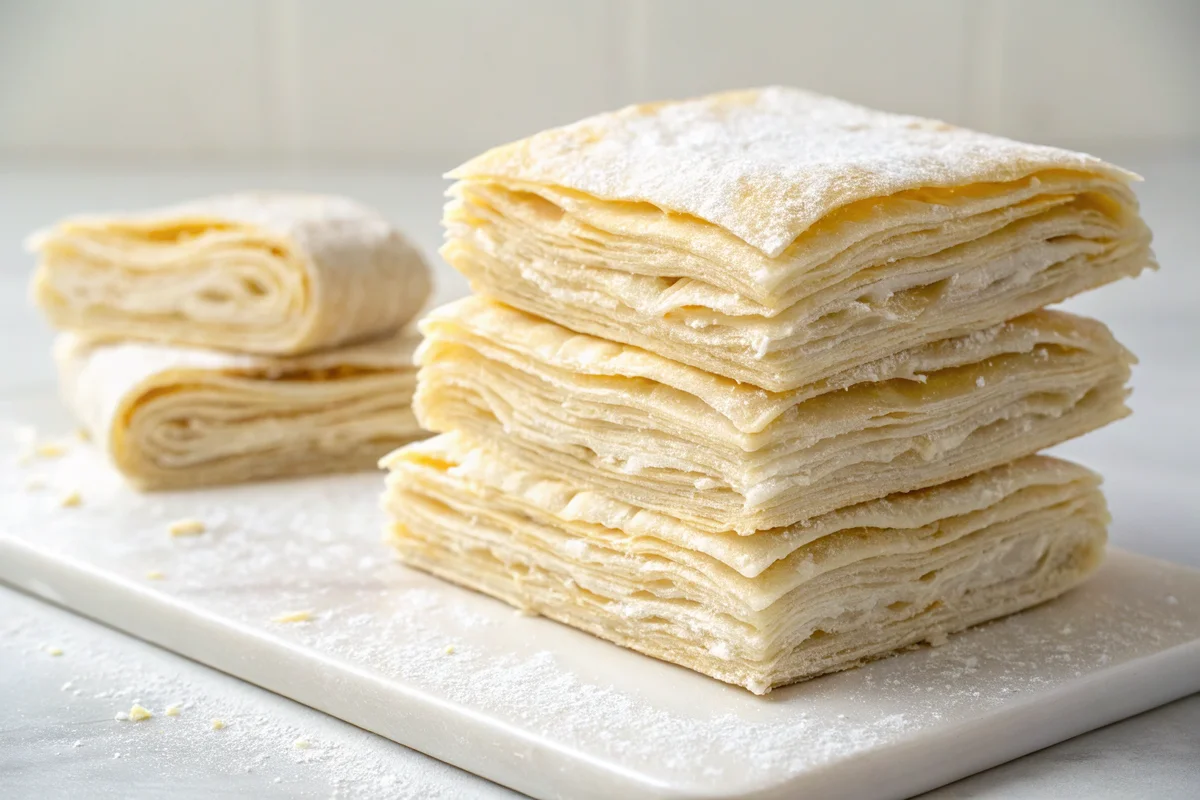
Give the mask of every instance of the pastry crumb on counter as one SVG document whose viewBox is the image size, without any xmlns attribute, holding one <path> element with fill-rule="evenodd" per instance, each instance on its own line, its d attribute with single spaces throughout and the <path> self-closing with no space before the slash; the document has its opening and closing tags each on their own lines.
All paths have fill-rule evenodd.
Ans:
<svg viewBox="0 0 1200 800">
<path fill-rule="evenodd" d="M 63 655 L 63 651 L 60 647 L 52 645 L 47 645 L 44 649 L 47 654 L 51 656 L 59 656 Z"/>
<path fill-rule="evenodd" d="M 948 635 L 942 631 L 935 631 L 925 638 L 925 642 L 932 647 L 939 647 L 946 644 L 949 639 Z"/>
<path fill-rule="evenodd" d="M 206 530 L 205 522 L 192 518 L 185 518 L 174 521 L 168 525 L 168 531 L 170 535 L 174 537 L 195 536 L 203 534 Z"/>
<path fill-rule="evenodd" d="M 119 711 L 114 716 L 115 721 L 129 721 L 129 714 L 123 711 Z"/>
<path fill-rule="evenodd" d="M 210 726 L 212 730 L 217 731 L 226 728 L 226 723 L 222 720 L 218 718 L 215 718 L 211 720 Z"/>
<path fill-rule="evenodd" d="M 445 654 L 450 655 L 454 653 L 456 649 L 454 645 L 447 645 L 444 650 Z"/>
<path fill-rule="evenodd" d="M 136 722 L 153 718 L 153 713 L 148 709 L 139 704 L 134 703 L 128 713 L 128 720 Z"/>
<path fill-rule="evenodd" d="M 166 707 L 164 714 L 169 717 L 176 717 L 180 716 L 181 712 L 179 705 L 175 704 L 171 704 Z"/>
<path fill-rule="evenodd" d="M 91 442 L 91 435 L 90 431 L 82 427 L 78 427 L 75 431 L 75 435 L 78 440 L 82 442 Z"/>
<path fill-rule="evenodd" d="M 300 611 L 287 612 L 272 618 L 271 622 L 280 623 L 288 623 L 305 622 L 310 621 L 313 617 L 313 612 L 310 610 L 298 610 Z"/>
<path fill-rule="evenodd" d="M 64 508 L 73 508 L 81 506 L 83 502 L 82 494 L 78 491 L 71 491 L 62 497 L 60 501 L 60 506 Z"/>
<path fill-rule="evenodd" d="M 55 442 L 43 442 L 35 445 L 33 451 L 36 456 L 43 458 L 57 458 L 67 454 L 67 449 L 63 444 Z"/>
<path fill-rule="evenodd" d="M 295 740 L 293 744 L 294 748 L 299 749 L 308 749 L 310 746 L 310 742 L 306 739 L 300 738 Z"/>
<path fill-rule="evenodd" d="M 165 574 L 163 572 L 156 570 L 151 570 L 146 572 L 145 577 L 148 580 L 162 580 L 165 578 Z"/>
<path fill-rule="evenodd" d="M 44 477 L 39 475 L 35 475 L 27 479 L 25 486 L 26 491 L 38 491 L 46 487 L 46 481 Z"/>
</svg>

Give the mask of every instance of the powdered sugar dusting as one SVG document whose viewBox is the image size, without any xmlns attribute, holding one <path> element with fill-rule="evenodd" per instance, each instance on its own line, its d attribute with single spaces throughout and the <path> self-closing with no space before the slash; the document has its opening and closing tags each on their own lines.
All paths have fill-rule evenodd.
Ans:
<svg viewBox="0 0 1200 800">
<path fill-rule="evenodd" d="M 766 89 L 724 93 L 682 102 L 633 106 L 542 133 L 517 143 L 490 151 L 451 172 L 454 178 L 495 176 L 565 187 L 608 199 L 647 202 L 672 211 L 685 212 L 720 226 L 772 257 L 778 256 L 802 232 L 830 211 L 855 200 L 888 195 L 911 188 L 1018 179 L 1047 168 L 1093 170 L 1128 180 L 1129 175 L 1087 155 L 980 134 L 933 120 L 881 112 L 797 89 L 771 87 Z"/>
</svg>

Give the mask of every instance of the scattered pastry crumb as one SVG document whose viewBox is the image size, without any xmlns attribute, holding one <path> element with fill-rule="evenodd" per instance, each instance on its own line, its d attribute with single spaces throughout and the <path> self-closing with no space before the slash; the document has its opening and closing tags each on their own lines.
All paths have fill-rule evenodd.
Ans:
<svg viewBox="0 0 1200 800">
<path fill-rule="evenodd" d="M 446 655 L 452 655 L 455 651 L 455 645 L 447 645 L 444 651 Z"/>
<path fill-rule="evenodd" d="M 163 572 L 156 570 L 150 570 L 145 575 L 146 579 L 151 580 L 162 580 L 166 577 Z"/>
<path fill-rule="evenodd" d="M 176 717 L 180 716 L 180 709 L 178 705 L 173 704 L 167 706 L 164 712 L 165 715 L 171 717 Z"/>
<path fill-rule="evenodd" d="M 131 708 L 128 714 L 128 720 L 136 722 L 146 720 L 152 718 L 153 716 L 152 712 L 139 704 L 134 703 Z"/>
<path fill-rule="evenodd" d="M 190 518 L 173 521 L 168 527 L 168 531 L 172 537 L 194 536 L 203 534 L 206 530 L 205 524 L 201 520 Z"/>
<path fill-rule="evenodd" d="M 946 633 L 942 631 L 937 631 L 930 634 L 925 640 L 928 645 L 932 647 L 940 647 L 948 642 L 948 637 Z"/>
<path fill-rule="evenodd" d="M 301 738 L 294 741 L 293 746 L 297 749 L 307 749 L 310 747 L 310 743 L 307 739 Z"/>
<path fill-rule="evenodd" d="M 60 506 L 64 508 L 71 508 L 81 506 L 83 501 L 82 495 L 77 491 L 71 491 L 62 497 L 60 501 Z"/>
<path fill-rule="evenodd" d="M 34 452 L 38 457 L 47 458 L 57 458 L 66 454 L 67 448 L 61 444 L 52 442 L 46 442 L 35 445 Z"/>
<path fill-rule="evenodd" d="M 59 656 L 63 655 L 63 650 L 57 646 L 51 645 L 45 647 L 45 651 L 48 655 L 53 656 Z"/>
<path fill-rule="evenodd" d="M 218 718 L 211 719 L 211 729 L 215 731 L 224 729 L 226 727 L 226 723 L 222 720 Z"/>
<path fill-rule="evenodd" d="M 285 623 L 306 622 L 312 620 L 312 611 L 308 610 L 300 610 L 298 611 L 288 612 L 272 618 L 272 621 L 278 623 Z"/>
<path fill-rule="evenodd" d="M 80 427 L 75 430 L 76 438 L 82 442 L 89 442 L 91 439 L 91 434 L 87 429 Z"/>
<path fill-rule="evenodd" d="M 46 487 L 46 479 L 41 476 L 32 476 L 25 482 L 25 487 L 26 491 L 38 491 Z"/>
<path fill-rule="evenodd" d="M 116 713 L 114 717 L 115 721 L 126 721 L 130 718 L 127 712 L 122 711 Z"/>
</svg>

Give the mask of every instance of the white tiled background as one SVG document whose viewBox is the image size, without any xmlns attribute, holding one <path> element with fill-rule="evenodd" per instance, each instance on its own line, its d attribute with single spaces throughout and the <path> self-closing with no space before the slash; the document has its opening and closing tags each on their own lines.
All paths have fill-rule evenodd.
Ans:
<svg viewBox="0 0 1200 800">
<path fill-rule="evenodd" d="M 448 163 L 494 144 L 628 102 L 768 83 L 798 84 L 880 107 L 928 115 L 1015 136 L 1104 151 L 1132 145 L 1175 147 L 1200 139 L 1200 2 L 1193 0 L 384 0 L 0 0 L 0 160 L 31 160 L 331 162 Z"/>
</svg>

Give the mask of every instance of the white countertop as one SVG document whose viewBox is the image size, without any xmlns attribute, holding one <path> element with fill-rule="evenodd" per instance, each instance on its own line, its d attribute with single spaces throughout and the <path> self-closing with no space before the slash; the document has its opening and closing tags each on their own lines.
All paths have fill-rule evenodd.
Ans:
<svg viewBox="0 0 1200 800">
<path fill-rule="evenodd" d="M 0 786 L 15 797 L 200 796 L 294 796 L 503 797 L 511 792 L 265 691 L 0 586 Z M 1102 318 L 1143 360 L 1134 377 L 1133 417 L 1060 449 L 1103 472 L 1114 517 L 1112 540 L 1127 549 L 1200 567 L 1199 426 L 1192 415 L 1200 388 L 1200 316 L 1194 308 L 1200 277 L 1192 262 L 1200 249 L 1200 207 L 1193 187 L 1200 185 L 1200 155 L 1129 155 L 1118 162 L 1142 171 L 1148 180 L 1141 193 L 1163 271 L 1092 293 L 1069 307 Z M 26 233 L 69 212 L 155 205 L 201 194 L 250 188 L 288 188 L 347 193 L 377 206 L 406 230 L 436 263 L 442 183 L 434 170 L 412 173 L 383 169 L 252 170 L 227 168 L 167 171 L 0 167 L 0 392 L 51 382 L 50 334 L 25 303 L 30 259 L 19 246 Z M 930 798 L 987 797 L 1195 797 L 1200 786 L 1200 694 L 1022 758 L 931 793 Z M 152 737 L 112 721 L 140 693 L 228 700 L 232 735 L 218 745 L 203 720 L 191 719 Z M 465 293 L 465 282 L 441 265 L 439 300 Z M 60 658 L 48 657 L 39 644 L 70 642 Z M 317 744 L 302 752 L 291 745 L 301 736 Z"/>
</svg>

